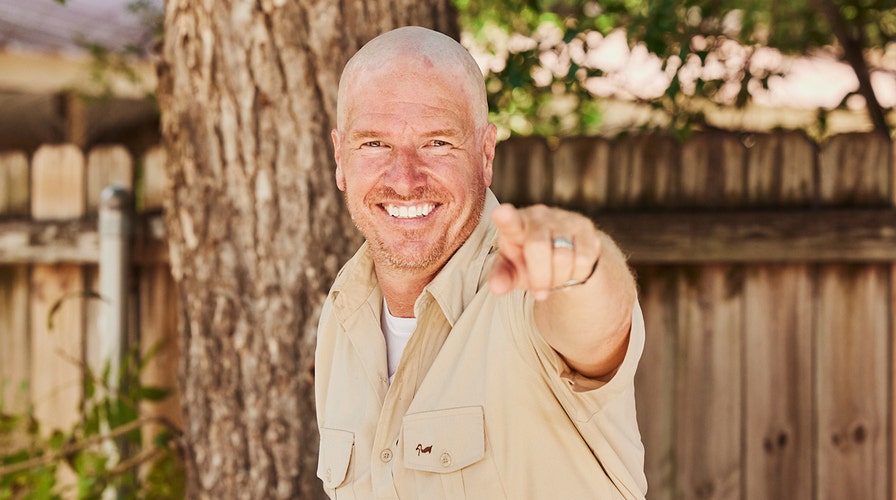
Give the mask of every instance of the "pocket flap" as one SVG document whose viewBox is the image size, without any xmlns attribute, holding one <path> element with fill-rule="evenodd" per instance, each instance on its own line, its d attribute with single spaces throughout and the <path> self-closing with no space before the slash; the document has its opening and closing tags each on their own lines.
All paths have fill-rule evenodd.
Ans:
<svg viewBox="0 0 896 500">
<path fill-rule="evenodd" d="M 349 465 L 354 443 L 354 433 L 347 431 L 322 428 L 320 432 L 320 449 L 317 475 L 322 481 L 325 487 L 333 490 L 344 482 Z"/>
<path fill-rule="evenodd" d="M 476 406 L 433 411 L 406 415 L 403 419 L 402 433 L 405 465 L 412 469 L 438 473 L 451 473 L 483 459 L 485 450 L 484 419 L 482 407 Z"/>
</svg>

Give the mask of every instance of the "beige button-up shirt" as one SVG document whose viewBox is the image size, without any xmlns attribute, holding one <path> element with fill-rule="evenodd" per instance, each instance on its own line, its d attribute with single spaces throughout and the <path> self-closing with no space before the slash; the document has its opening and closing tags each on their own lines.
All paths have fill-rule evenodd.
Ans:
<svg viewBox="0 0 896 500">
<path fill-rule="evenodd" d="M 538 333 L 534 320 L 533 298 L 520 290 L 501 297 L 491 294 L 486 280 L 495 255 L 496 232 L 488 215 L 498 202 L 489 190 L 481 223 L 414 303 L 417 326 L 405 350 L 391 386 L 388 378 L 385 340 L 379 324 L 383 297 L 375 276 L 370 252 L 365 244 L 340 272 L 323 307 L 318 334 L 315 382 L 320 445 L 318 475 L 331 499 L 638 499 L 645 497 L 647 487 L 643 469 L 643 449 L 636 420 L 633 380 L 644 342 L 644 327 L 639 308 L 635 305 L 628 351 L 618 371 L 606 385 L 577 378 Z"/>
</svg>

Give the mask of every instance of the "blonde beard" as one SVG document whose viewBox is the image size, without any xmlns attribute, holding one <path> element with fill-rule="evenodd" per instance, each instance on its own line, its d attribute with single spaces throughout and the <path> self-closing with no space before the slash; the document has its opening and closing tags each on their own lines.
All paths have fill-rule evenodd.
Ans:
<svg viewBox="0 0 896 500">
<path fill-rule="evenodd" d="M 459 235 L 458 242 L 454 248 L 449 248 L 449 243 L 445 237 L 438 239 L 433 246 L 424 254 L 414 256 L 410 258 L 392 250 L 382 239 L 366 234 L 352 216 L 353 222 L 368 242 L 370 249 L 373 253 L 374 261 L 385 263 L 391 268 L 406 271 L 416 271 L 430 269 L 436 266 L 440 269 L 469 237 L 478 225 L 483 213 L 485 202 L 485 187 L 478 190 L 474 203 L 477 205 L 461 229 Z"/>
</svg>

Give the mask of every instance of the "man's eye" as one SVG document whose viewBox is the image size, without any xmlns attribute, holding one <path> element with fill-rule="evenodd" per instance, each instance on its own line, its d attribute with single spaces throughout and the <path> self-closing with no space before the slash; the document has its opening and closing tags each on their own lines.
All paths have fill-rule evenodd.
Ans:
<svg viewBox="0 0 896 500">
<path fill-rule="evenodd" d="M 366 142 L 361 145 L 362 147 L 366 147 L 379 148 L 384 146 L 384 143 L 381 141 L 369 141 L 367 142 Z"/>
<path fill-rule="evenodd" d="M 432 146 L 438 147 L 447 146 L 451 144 L 447 142 L 442 140 L 433 140 L 431 143 Z"/>
</svg>

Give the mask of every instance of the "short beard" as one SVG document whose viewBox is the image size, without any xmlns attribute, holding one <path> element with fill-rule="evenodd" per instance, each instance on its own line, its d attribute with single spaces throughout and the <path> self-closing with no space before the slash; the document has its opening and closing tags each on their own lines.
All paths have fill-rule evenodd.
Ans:
<svg viewBox="0 0 896 500">
<path fill-rule="evenodd" d="M 367 235 L 352 215 L 353 224 L 364 236 L 368 243 L 376 262 L 384 262 L 394 269 L 405 271 L 413 271 L 429 269 L 436 265 L 440 267 L 446 263 L 457 250 L 469 237 L 478 225 L 483 215 L 486 190 L 484 186 L 474 186 L 475 192 L 473 200 L 475 208 L 471 216 L 460 229 L 458 246 L 449 250 L 447 238 L 439 238 L 426 254 L 409 258 L 391 251 L 386 242 L 374 235 Z M 408 197 L 402 197 L 387 193 L 388 197 L 411 200 L 427 198 L 439 199 L 428 192 L 420 192 Z M 347 202 L 347 193 L 343 193 Z"/>
</svg>

